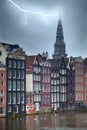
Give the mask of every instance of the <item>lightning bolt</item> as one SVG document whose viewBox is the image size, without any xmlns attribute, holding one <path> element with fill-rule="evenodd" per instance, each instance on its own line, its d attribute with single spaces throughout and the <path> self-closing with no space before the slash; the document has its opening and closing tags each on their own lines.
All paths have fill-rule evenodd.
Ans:
<svg viewBox="0 0 87 130">
<path fill-rule="evenodd" d="M 49 16 L 47 17 L 54 16 L 58 16 L 58 13 L 51 15 L 53 14 L 49 15 L 51 14 L 47 14 L 37 11 L 37 12 L 29 10 L 24 9 L 22 8 L 18 5 L 12 0 L 6 0 L 9 2 L 14 5 L 17 9 L 25 13 L 33 14 L 34 15 L 38 15 L 46 17 Z"/>
</svg>

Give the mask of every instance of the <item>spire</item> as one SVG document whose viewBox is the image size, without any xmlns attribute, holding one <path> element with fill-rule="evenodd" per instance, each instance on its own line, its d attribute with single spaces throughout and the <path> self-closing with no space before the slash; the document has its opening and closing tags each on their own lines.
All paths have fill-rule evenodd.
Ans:
<svg viewBox="0 0 87 130">
<path fill-rule="evenodd" d="M 56 41 L 54 45 L 54 53 L 53 58 L 55 59 L 61 56 L 66 56 L 65 51 L 65 45 L 64 40 L 63 31 L 62 22 L 60 18 L 59 17 L 58 24 L 56 34 Z"/>
<path fill-rule="evenodd" d="M 61 19 L 59 19 L 57 28 L 56 37 L 56 44 L 59 44 L 64 43 L 64 39 L 63 32 L 62 23 Z"/>
</svg>

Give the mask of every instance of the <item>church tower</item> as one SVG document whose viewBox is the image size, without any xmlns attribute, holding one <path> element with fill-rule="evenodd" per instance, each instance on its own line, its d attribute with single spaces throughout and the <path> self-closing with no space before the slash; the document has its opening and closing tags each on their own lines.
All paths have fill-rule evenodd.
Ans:
<svg viewBox="0 0 87 130">
<path fill-rule="evenodd" d="M 62 56 L 66 56 L 65 57 L 67 56 L 66 51 L 65 47 L 66 48 L 65 46 L 63 32 L 62 23 L 61 19 L 59 19 L 58 24 L 56 35 L 56 41 L 54 45 L 54 50 L 53 59 L 56 59 Z"/>
</svg>

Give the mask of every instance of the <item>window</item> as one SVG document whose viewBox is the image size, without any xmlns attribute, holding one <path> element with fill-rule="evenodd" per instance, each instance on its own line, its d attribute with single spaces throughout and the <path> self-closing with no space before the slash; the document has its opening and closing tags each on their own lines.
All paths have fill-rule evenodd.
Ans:
<svg viewBox="0 0 87 130">
<path fill-rule="evenodd" d="M 60 77 L 60 83 L 66 83 L 66 77 Z"/>
<path fill-rule="evenodd" d="M 15 80 L 16 76 L 16 70 L 13 70 L 13 77 Z"/>
<path fill-rule="evenodd" d="M 20 81 L 17 81 L 17 90 L 20 90 Z"/>
<path fill-rule="evenodd" d="M 51 73 L 51 77 L 53 77 L 53 73 Z"/>
<path fill-rule="evenodd" d="M 59 92 L 59 86 L 57 86 L 57 92 Z"/>
<path fill-rule="evenodd" d="M 20 61 L 17 61 L 17 68 L 20 68 Z"/>
<path fill-rule="evenodd" d="M 60 73 L 64 75 L 65 73 L 66 75 L 66 70 L 65 69 L 61 69 L 60 72 Z"/>
<path fill-rule="evenodd" d="M 11 93 L 8 93 L 8 104 L 11 104 Z"/>
<path fill-rule="evenodd" d="M 16 104 L 16 93 L 13 93 L 12 99 L 12 103 L 15 104 Z"/>
<path fill-rule="evenodd" d="M 56 92 L 56 86 L 54 86 L 54 92 Z"/>
<path fill-rule="evenodd" d="M 4 74 L 2 72 L 1 75 L 2 79 L 4 76 Z"/>
<path fill-rule="evenodd" d="M 34 95 L 34 101 L 38 101 L 38 95 Z"/>
<path fill-rule="evenodd" d="M 21 111 L 24 111 L 24 105 L 21 105 Z"/>
<path fill-rule="evenodd" d="M 18 70 L 17 73 L 17 79 L 20 79 L 20 70 Z"/>
<path fill-rule="evenodd" d="M 16 90 L 16 81 L 13 81 L 13 90 Z"/>
<path fill-rule="evenodd" d="M 17 104 L 20 104 L 20 93 L 17 93 Z"/>
<path fill-rule="evenodd" d="M 38 83 L 34 83 L 34 91 L 38 91 Z"/>
<path fill-rule="evenodd" d="M 34 67 L 34 72 L 39 73 L 39 68 L 38 67 Z"/>
<path fill-rule="evenodd" d="M 54 73 L 54 78 L 56 78 L 56 73 Z"/>
<path fill-rule="evenodd" d="M 0 96 L 4 96 L 4 91 L 2 89 L 0 92 Z"/>
<path fill-rule="evenodd" d="M 57 84 L 59 84 L 59 80 L 57 78 Z"/>
<path fill-rule="evenodd" d="M 21 71 L 21 78 L 24 79 L 24 71 Z"/>
<path fill-rule="evenodd" d="M 11 112 L 11 106 L 8 106 L 8 112 Z"/>
<path fill-rule="evenodd" d="M 51 92 L 53 92 L 53 86 L 51 86 Z"/>
<path fill-rule="evenodd" d="M 3 104 L 4 102 L 3 98 L 1 96 L 0 100 L 0 104 Z"/>
<path fill-rule="evenodd" d="M 24 93 L 21 93 L 21 103 L 24 103 Z"/>
<path fill-rule="evenodd" d="M 54 81 L 54 85 L 56 85 L 56 78 Z"/>
<path fill-rule="evenodd" d="M 57 73 L 57 77 L 59 77 L 59 73 Z"/>
<path fill-rule="evenodd" d="M 51 84 L 53 84 L 53 80 L 51 80 Z"/>
<path fill-rule="evenodd" d="M 13 106 L 13 111 L 14 113 L 18 113 L 18 106 L 16 105 Z"/>
<path fill-rule="evenodd" d="M 0 107 L 0 114 L 3 114 L 4 110 L 4 108 L 2 107 Z"/>
<path fill-rule="evenodd" d="M 34 81 L 40 81 L 40 75 L 34 75 Z"/>
<path fill-rule="evenodd" d="M 21 90 L 24 90 L 24 81 L 21 81 Z"/>
<path fill-rule="evenodd" d="M 53 94 L 51 94 L 51 102 L 53 102 Z"/>
<path fill-rule="evenodd" d="M 21 64 L 22 68 L 24 68 L 24 61 L 22 61 Z"/>
<path fill-rule="evenodd" d="M 11 90 L 12 84 L 11 80 L 8 80 L 8 90 Z"/>
<path fill-rule="evenodd" d="M 8 67 L 12 67 L 12 60 L 8 60 Z"/>
<path fill-rule="evenodd" d="M 4 86 L 4 82 L 2 81 L 0 81 L 0 86 Z"/>
<path fill-rule="evenodd" d="M 17 61 L 13 60 L 13 68 L 16 68 L 16 62 Z"/>
<path fill-rule="evenodd" d="M 56 94 L 54 94 L 54 102 L 56 102 Z"/>
<path fill-rule="evenodd" d="M 11 78 L 12 76 L 12 70 L 9 69 L 8 72 L 8 78 Z"/>
<path fill-rule="evenodd" d="M 59 102 L 59 93 L 57 93 L 57 102 Z"/>
</svg>

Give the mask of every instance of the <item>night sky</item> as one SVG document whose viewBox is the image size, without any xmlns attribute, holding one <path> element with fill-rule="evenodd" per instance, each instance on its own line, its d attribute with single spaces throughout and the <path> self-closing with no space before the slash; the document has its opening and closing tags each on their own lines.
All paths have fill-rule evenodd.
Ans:
<svg viewBox="0 0 87 130">
<path fill-rule="evenodd" d="M 64 35 L 64 39 L 66 46 L 66 51 L 68 54 L 68 56 L 78 56 L 87 57 L 87 0 L 0 0 L 0 42 L 3 42 L 13 44 L 19 44 L 25 50 L 28 55 L 32 55 L 45 52 L 48 51 L 49 55 L 50 58 L 54 52 L 54 45 L 56 38 L 56 32 L 59 18 L 61 18 L 62 22 Z"/>
</svg>

